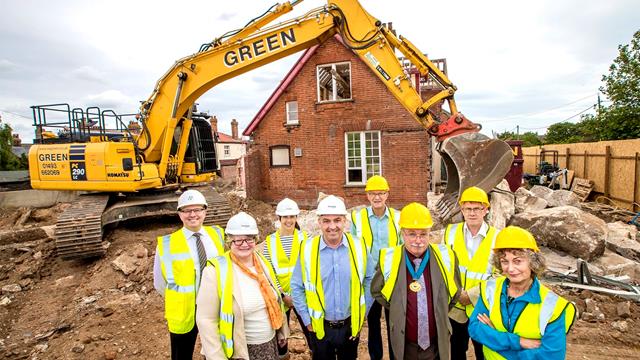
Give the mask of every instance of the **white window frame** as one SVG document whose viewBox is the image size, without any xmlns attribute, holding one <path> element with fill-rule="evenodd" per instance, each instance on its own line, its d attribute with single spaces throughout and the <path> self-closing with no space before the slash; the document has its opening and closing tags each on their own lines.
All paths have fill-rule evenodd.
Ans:
<svg viewBox="0 0 640 360">
<path fill-rule="evenodd" d="M 317 65 L 316 70 L 317 97 L 317 101 L 320 103 L 337 102 L 344 101 L 348 101 L 352 100 L 353 96 L 352 80 L 353 76 L 352 72 L 351 63 L 348 61 L 344 62 L 340 62 L 327 64 Z M 337 89 L 336 80 L 334 76 L 332 76 L 332 88 L 333 90 L 332 99 L 326 100 L 321 100 L 320 93 L 320 85 L 319 74 L 320 68 L 331 66 L 334 71 L 336 71 L 336 65 L 343 65 L 346 64 L 349 66 L 349 87 L 350 97 L 347 99 L 337 99 Z"/>
<path fill-rule="evenodd" d="M 225 157 L 229 157 L 230 155 L 230 145 L 223 145 L 224 155 Z"/>
<path fill-rule="evenodd" d="M 358 132 L 345 132 L 344 136 L 345 144 L 345 183 L 348 185 L 365 185 L 368 177 L 375 175 L 382 175 L 381 171 L 382 169 L 382 146 L 381 131 L 362 131 Z M 349 134 L 359 134 L 360 156 L 360 164 L 359 169 L 361 170 L 361 174 L 362 182 L 355 182 L 349 181 L 349 170 L 353 170 L 358 169 L 358 167 L 350 167 L 349 162 Z M 378 154 L 373 156 L 378 158 L 379 167 L 377 172 L 374 172 L 368 175 L 367 168 L 368 164 L 367 159 L 366 134 L 377 134 L 378 150 Z"/>
<path fill-rule="evenodd" d="M 287 101 L 285 103 L 286 121 L 286 125 L 299 125 L 299 121 L 298 102 L 296 101 Z M 294 104 L 295 106 L 295 110 L 294 112 L 291 108 Z"/>
</svg>

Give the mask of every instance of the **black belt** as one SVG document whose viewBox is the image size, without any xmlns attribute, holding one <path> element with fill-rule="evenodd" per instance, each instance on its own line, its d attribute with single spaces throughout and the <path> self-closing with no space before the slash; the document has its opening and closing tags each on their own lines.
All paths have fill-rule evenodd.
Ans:
<svg viewBox="0 0 640 360">
<path fill-rule="evenodd" d="M 331 328 L 341 328 L 345 326 L 350 324 L 350 317 L 348 317 L 347 319 L 334 321 L 324 320 L 325 325 L 326 325 Z"/>
</svg>

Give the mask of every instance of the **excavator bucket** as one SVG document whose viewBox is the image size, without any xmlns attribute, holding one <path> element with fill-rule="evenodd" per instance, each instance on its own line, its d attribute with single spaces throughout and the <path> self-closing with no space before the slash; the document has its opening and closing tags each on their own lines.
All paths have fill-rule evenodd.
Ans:
<svg viewBox="0 0 640 360">
<path fill-rule="evenodd" d="M 502 140 L 490 138 L 477 132 L 468 132 L 448 138 L 439 144 L 437 150 L 441 155 L 445 164 L 447 175 L 447 184 L 444 195 L 436 205 L 438 212 L 444 224 L 459 214 L 458 200 L 461 192 L 465 189 L 472 186 L 480 187 L 488 193 L 501 182 L 509 170 L 513 161 L 513 153 L 509 145 Z"/>
</svg>

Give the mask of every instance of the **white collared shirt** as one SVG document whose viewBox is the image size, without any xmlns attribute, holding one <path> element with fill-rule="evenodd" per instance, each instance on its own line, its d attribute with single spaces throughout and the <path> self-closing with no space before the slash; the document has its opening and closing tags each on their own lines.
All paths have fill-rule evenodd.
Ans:
<svg viewBox="0 0 640 360">
<path fill-rule="evenodd" d="M 464 223 L 463 230 L 464 238 L 468 256 L 470 261 L 472 259 L 479 246 L 482 241 L 486 236 L 489 228 L 484 220 L 477 234 L 474 236 L 469 229 L 466 222 Z"/>
<path fill-rule="evenodd" d="M 196 237 L 193 236 L 194 232 L 184 227 L 181 230 L 185 236 L 191 257 L 193 260 L 196 273 L 196 292 L 198 290 L 201 278 L 199 257 L 197 252 Z M 166 286 L 166 282 L 162 274 L 160 258 L 157 247 L 154 259 L 154 287 L 163 297 Z M 201 236 L 201 240 L 203 244 L 207 259 L 219 255 L 216 247 L 206 231 L 201 227 L 198 232 Z"/>
</svg>

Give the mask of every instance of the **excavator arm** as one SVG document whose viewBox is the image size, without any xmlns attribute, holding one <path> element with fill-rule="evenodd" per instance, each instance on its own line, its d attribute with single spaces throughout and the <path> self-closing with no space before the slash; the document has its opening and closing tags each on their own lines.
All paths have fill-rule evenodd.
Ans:
<svg viewBox="0 0 640 360">
<path fill-rule="evenodd" d="M 158 82 L 150 98 L 141 106 L 141 113 L 147 132 L 139 141 L 139 147 L 144 150 L 144 161 L 157 163 L 159 177 L 165 179 L 170 162 L 178 162 L 178 175 L 188 140 L 187 131 L 183 131 L 175 157 L 169 153 L 176 127 L 181 121 L 184 130 L 189 128 L 189 111 L 196 100 L 208 90 L 226 80 L 324 41 L 336 33 L 340 35 L 345 45 L 360 57 L 415 119 L 440 143 L 438 149 L 444 158 L 449 179 L 441 207 L 446 219 L 454 214 L 459 190 L 475 184 L 489 191 L 502 179 L 510 167 L 513 157 L 509 146 L 505 143 L 479 134 L 480 126 L 471 122 L 458 111 L 454 98 L 456 87 L 431 61 L 408 40 L 389 31 L 379 20 L 372 16 L 355 0 L 329 0 L 326 6 L 315 9 L 300 17 L 271 26 L 267 25 L 290 10 L 302 0 L 276 5 L 241 29 L 224 35 L 201 48 L 199 52 L 179 60 Z M 396 50 L 412 63 L 423 77 L 429 77 L 442 88 L 439 92 L 424 102 L 396 55 Z M 444 101 L 448 102 L 451 115 L 444 123 L 434 118 L 430 109 Z"/>
</svg>

